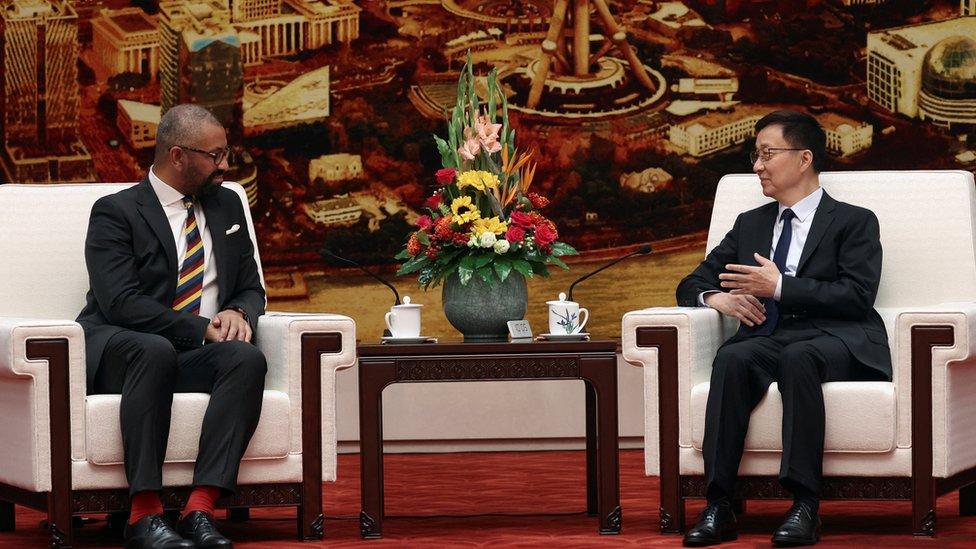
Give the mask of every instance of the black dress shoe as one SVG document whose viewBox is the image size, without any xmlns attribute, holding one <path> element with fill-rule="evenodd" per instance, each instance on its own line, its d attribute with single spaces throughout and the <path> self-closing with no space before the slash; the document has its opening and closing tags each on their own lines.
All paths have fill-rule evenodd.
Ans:
<svg viewBox="0 0 976 549">
<path fill-rule="evenodd" d="M 193 511 L 179 521 L 178 528 L 179 533 L 187 538 L 192 540 L 195 547 L 200 548 L 229 548 L 233 547 L 232 542 L 219 533 L 215 524 L 215 520 L 213 516 L 201 511 Z"/>
<path fill-rule="evenodd" d="M 124 531 L 124 548 L 129 549 L 190 549 L 194 547 L 192 542 L 181 537 L 161 515 L 149 515 L 132 524 L 126 524 Z"/>
<path fill-rule="evenodd" d="M 736 518 L 730 504 L 726 499 L 718 502 L 708 504 L 699 516 L 697 524 L 684 535 L 683 545 L 689 547 L 698 547 L 718 544 L 724 541 L 729 541 L 737 539 L 737 527 Z"/>
<path fill-rule="evenodd" d="M 778 547 L 786 547 L 817 544 L 820 537 L 821 522 L 818 514 L 807 503 L 796 502 L 787 513 L 784 521 L 772 536 L 772 543 Z"/>
</svg>

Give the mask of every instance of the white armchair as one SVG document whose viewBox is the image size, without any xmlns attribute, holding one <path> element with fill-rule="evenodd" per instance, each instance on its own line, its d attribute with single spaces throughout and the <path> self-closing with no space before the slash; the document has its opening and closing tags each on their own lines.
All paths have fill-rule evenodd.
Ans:
<svg viewBox="0 0 976 549">
<path fill-rule="evenodd" d="M 976 200 L 972 173 L 955 171 L 824 172 L 820 181 L 833 198 L 872 209 L 879 217 L 884 257 L 881 284 L 876 305 L 886 324 L 892 352 L 893 382 L 840 382 L 824 384 L 826 423 L 824 470 L 824 499 L 911 499 L 913 507 L 913 532 L 918 535 L 935 535 L 936 496 L 960 489 L 960 514 L 976 515 L 976 367 Z M 704 496 L 702 438 L 711 364 L 719 345 L 736 331 L 738 324 L 707 308 L 666 307 L 629 312 L 622 319 L 623 358 L 645 370 L 645 474 L 661 476 L 661 532 L 681 532 L 684 528 L 684 498 Z M 775 383 L 752 415 L 740 471 L 740 498 L 788 498 L 777 482 L 781 451 L 781 399 Z M 762 196 L 757 178 L 752 174 L 724 176 L 717 188 L 706 249 L 715 247 L 732 226 L 736 215 L 770 200 Z"/>
<path fill-rule="evenodd" d="M 128 184 L 26 185 L 0 184 L 0 411 L 0 531 L 14 529 L 14 502 L 47 512 L 52 546 L 71 546 L 72 514 L 122 512 L 129 506 L 123 465 L 118 395 L 86 395 L 85 343 L 81 327 L 72 320 L 83 306 L 89 282 L 83 254 L 90 208 L 99 197 L 124 189 Z M 331 314 L 297 315 L 269 313 L 259 319 L 257 343 L 267 357 L 268 367 L 261 418 L 240 467 L 238 494 L 219 503 L 244 515 L 250 507 L 297 506 L 299 535 L 303 540 L 323 537 L 322 481 L 336 479 L 335 373 L 355 363 L 355 324 L 350 318 Z M 163 473 L 165 508 L 180 509 L 188 494 L 204 411 L 210 398 L 206 393 L 180 393 L 174 399 L 171 430 Z M 254 232 L 243 188 L 233 183 L 224 183 L 240 194 L 253 240 Z"/>
</svg>

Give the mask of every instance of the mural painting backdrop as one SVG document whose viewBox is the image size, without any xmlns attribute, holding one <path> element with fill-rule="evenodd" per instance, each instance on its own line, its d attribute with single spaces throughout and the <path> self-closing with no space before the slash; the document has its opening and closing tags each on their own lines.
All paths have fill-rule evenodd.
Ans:
<svg viewBox="0 0 976 549">
<path fill-rule="evenodd" d="M 231 179 L 247 190 L 268 281 L 272 309 L 340 312 L 356 318 L 362 339 L 377 339 L 392 294 L 357 271 L 322 259 L 323 247 L 393 277 L 393 259 L 433 186 L 439 159 L 431 134 L 444 131 L 446 113 L 454 103 L 458 72 L 469 52 L 480 76 L 497 67 L 508 100 L 520 147 L 532 149 L 539 164 L 533 188 L 553 199 L 546 212 L 559 226 L 560 237 L 583 251 L 568 271 L 530 282 L 530 320 L 536 332 L 545 331 L 545 304 L 577 276 L 643 242 L 652 242 L 656 253 L 618 266 L 580 285 L 574 296 L 593 312 L 590 332 L 617 337 L 623 311 L 673 303 L 674 284 L 701 259 L 715 185 L 723 173 L 747 171 L 753 122 L 775 108 L 803 109 L 816 116 L 827 131 L 833 169 L 976 168 L 976 0 L 387 0 L 203 0 L 179 1 L 63 0 L 0 0 L 0 117 L 2 182 L 139 181 L 150 164 L 159 115 L 176 102 L 195 102 L 210 108 L 228 127 L 233 148 Z M 453 333 L 440 311 L 440 291 L 421 292 L 412 278 L 394 282 L 425 307 L 424 332 L 445 337 Z"/>
</svg>

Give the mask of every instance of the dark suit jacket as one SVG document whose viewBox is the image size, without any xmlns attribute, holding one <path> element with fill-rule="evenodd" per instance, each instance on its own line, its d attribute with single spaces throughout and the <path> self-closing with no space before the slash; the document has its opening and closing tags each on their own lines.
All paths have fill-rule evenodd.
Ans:
<svg viewBox="0 0 976 549">
<path fill-rule="evenodd" d="M 796 276 L 783 276 L 779 306 L 781 311 L 806 315 L 816 327 L 842 340 L 856 359 L 890 379 L 892 372 L 887 336 L 882 320 L 873 307 L 877 294 L 881 275 L 882 253 L 878 219 L 870 210 L 834 200 L 825 192 L 816 212 L 799 261 Z M 754 252 L 766 257 L 770 254 L 773 227 L 778 211 L 778 204 L 774 202 L 743 213 L 738 216 L 731 231 L 694 271 L 680 282 L 676 294 L 678 306 L 697 306 L 699 293 L 711 290 L 727 291 L 720 286 L 719 274 L 725 271 L 725 265 L 730 263 L 755 265 Z M 748 336 L 740 332 L 725 343 L 733 342 Z"/>
<path fill-rule="evenodd" d="M 181 258 L 177 258 L 173 234 L 158 198 L 146 177 L 140 184 L 97 200 L 92 208 L 85 247 L 85 254 L 90 282 L 86 305 L 77 318 L 85 332 L 88 388 L 89 393 L 107 341 L 117 332 L 127 329 L 166 337 L 179 351 L 203 346 L 205 332 L 210 319 L 172 309 Z M 265 293 L 261 284 L 247 223 L 239 196 L 230 189 L 220 188 L 218 193 L 201 201 L 212 240 L 214 261 L 217 267 L 218 303 L 220 310 L 236 306 L 246 311 L 253 331 L 265 306 Z M 225 232 L 237 223 L 241 229 L 228 236 Z"/>
</svg>

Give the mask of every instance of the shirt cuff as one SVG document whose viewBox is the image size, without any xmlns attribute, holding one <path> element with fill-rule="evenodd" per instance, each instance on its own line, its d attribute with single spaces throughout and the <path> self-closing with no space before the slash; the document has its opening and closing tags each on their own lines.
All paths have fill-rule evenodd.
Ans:
<svg viewBox="0 0 976 549">
<path fill-rule="evenodd" d="M 784 275 L 780 274 L 778 280 L 774 293 L 772 297 L 777 302 L 781 300 L 781 296 L 783 280 L 783 276 Z"/>
<path fill-rule="evenodd" d="M 721 293 L 718 291 L 713 290 L 709 291 L 701 292 L 698 297 L 698 307 L 708 307 L 704 300 L 705 296 L 715 293 Z"/>
</svg>

